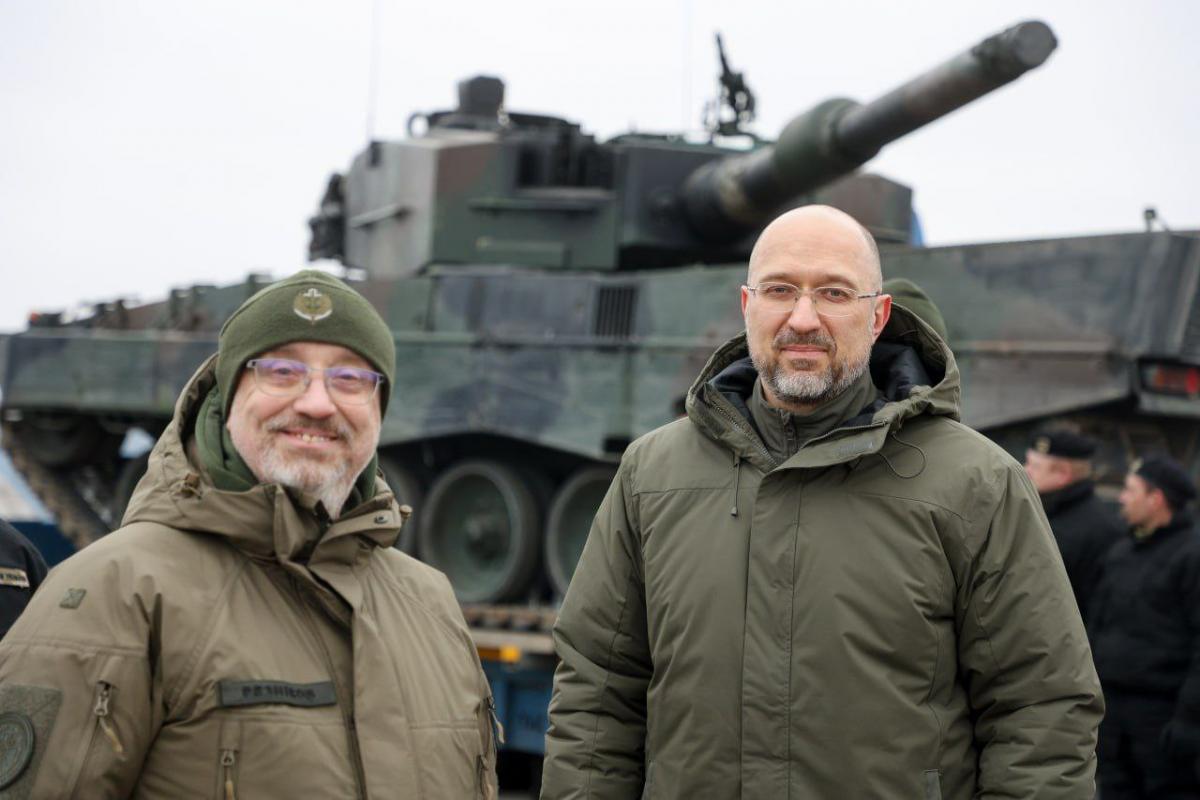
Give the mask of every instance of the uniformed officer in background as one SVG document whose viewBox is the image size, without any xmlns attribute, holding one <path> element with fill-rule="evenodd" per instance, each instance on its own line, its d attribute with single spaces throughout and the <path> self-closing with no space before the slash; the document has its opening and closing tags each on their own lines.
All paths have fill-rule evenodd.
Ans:
<svg viewBox="0 0 1200 800">
<path fill-rule="evenodd" d="M 1089 601 L 1099 576 L 1100 563 L 1108 550 L 1121 536 L 1124 529 L 1116 515 L 1096 496 L 1092 461 L 1097 445 L 1095 440 L 1065 427 L 1043 427 L 1036 431 L 1026 452 L 1025 469 L 1038 492 L 1061 554 L 1081 613 L 1086 618 Z"/>
<path fill-rule="evenodd" d="M 0 638 L 8 631 L 45 577 L 47 571 L 47 565 L 35 546 L 7 522 L 0 520 Z"/>
<path fill-rule="evenodd" d="M 1122 515 L 1129 526 L 1127 535 L 1115 544 L 1105 557 L 1089 615 L 1088 630 L 1107 705 L 1099 736 L 1098 776 L 1103 800 L 1173 800 L 1200 798 L 1197 768 L 1200 758 L 1200 537 L 1186 508 L 1197 494 L 1191 476 L 1176 462 L 1162 455 L 1133 464 L 1120 497 Z"/>
</svg>

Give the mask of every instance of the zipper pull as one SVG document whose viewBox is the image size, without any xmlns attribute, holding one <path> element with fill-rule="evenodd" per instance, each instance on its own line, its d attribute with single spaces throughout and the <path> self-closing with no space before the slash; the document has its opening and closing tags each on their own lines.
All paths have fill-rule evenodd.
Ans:
<svg viewBox="0 0 1200 800">
<path fill-rule="evenodd" d="M 499 721 L 493 696 L 489 695 L 486 702 L 493 734 L 493 749 L 494 753 L 498 753 L 499 744 L 505 743 L 505 732 L 503 726 Z"/>
<path fill-rule="evenodd" d="M 99 725 L 113 749 L 119 760 L 125 760 L 125 751 L 109 719 L 110 713 L 109 707 L 112 691 L 112 685 L 106 682 L 100 682 L 97 686 L 96 700 L 93 712 L 97 719 Z"/>
<path fill-rule="evenodd" d="M 739 453 L 734 453 L 733 466 L 735 473 L 735 479 L 733 493 L 733 504 L 730 512 L 733 517 L 738 517 L 738 495 L 740 487 L 740 466 L 741 458 Z"/>
<path fill-rule="evenodd" d="M 221 760 L 225 778 L 224 784 L 225 796 L 226 800 L 236 800 L 233 778 L 233 768 L 236 762 L 236 755 L 234 750 L 228 749 L 222 751 Z"/>
</svg>

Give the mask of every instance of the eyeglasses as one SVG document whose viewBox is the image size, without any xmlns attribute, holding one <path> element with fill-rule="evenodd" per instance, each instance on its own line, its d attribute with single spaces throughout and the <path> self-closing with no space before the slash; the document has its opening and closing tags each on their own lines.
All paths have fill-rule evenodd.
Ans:
<svg viewBox="0 0 1200 800">
<path fill-rule="evenodd" d="M 334 400 L 351 404 L 366 404 L 373 398 L 380 384 L 386 380 L 384 375 L 367 369 L 345 366 L 336 366 L 323 369 L 312 368 L 302 362 L 286 359 L 264 358 L 247 361 L 246 367 L 252 370 L 257 388 L 266 394 L 281 397 L 298 396 L 307 391 L 314 373 L 321 373 L 328 393 Z"/>
<path fill-rule="evenodd" d="M 854 304 L 856 300 L 878 297 L 883 292 L 859 293 L 845 287 L 830 286 L 805 289 L 786 283 L 761 283 L 756 286 L 743 286 L 761 299 L 768 310 L 779 312 L 790 312 L 805 294 L 809 295 L 816 313 L 830 317 L 845 317 L 854 313 Z"/>
</svg>

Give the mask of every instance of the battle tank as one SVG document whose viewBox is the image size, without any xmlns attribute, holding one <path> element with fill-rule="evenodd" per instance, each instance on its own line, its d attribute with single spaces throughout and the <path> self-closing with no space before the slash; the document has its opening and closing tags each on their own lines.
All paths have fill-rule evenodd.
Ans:
<svg viewBox="0 0 1200 800">
<path fill-rule="evenodd" d="M 408 140 L 371 142 L 345 173 L 331 176 L 312 225 L 311 258 L 336 259 L 394 329 L 399 375 L 381 437 L 381 465 L 400 498 L 417 509 L 400 545 L 447 572 L 464 604 L 547 604 L 566 587 L 595 510 L 629 441 L 681 414 L 683 395 L 715 347 L 742 327 L 737 297 L 755 235 L 780 210 L 811 202 L 834 204 L 856 216 L 881 243 L 885 275 L 915 280 L 939 305 L 964 378 L 964 419 L 1019 454 L 1032 426 L 1061 417 L 1101 436 L 1110 473 L 1121 471 L 1129 454 L 1154 445 L 1195 464 L 1200 421 L 1200 242 L 1165 232 L 931 248 L 920 247 L 909 187 L 857 170 L 887 144 L 1038 67 L 1057 45 L 1051 30 L 1038 21 L 1005 30 L 868 104 L 833 98 L 794 118 L 773 143 L 744 134 L 754 101 L 740 76 L 725 68 L 726 111 L 709 141 L 633 132 L 600 142 L 567 119 L 507 111 L 500 79 L 480 76 L 460 83 L 457 109 L 413 116 Z M 243 285 L 178 289 L 164 302 L 134 307 L 109 302 L 80 320 L 43 316 L 9 339 L 2 360 L 4 445 L 78 547 L 114 528 L 146 460 L 128 451 L 129 431 L 161 432 L 181 385 L 214 348 L 221 321 L 265 281 L 251 276 Z M 537 610 L 533 626 L 550 618 Z"/>
</svg>

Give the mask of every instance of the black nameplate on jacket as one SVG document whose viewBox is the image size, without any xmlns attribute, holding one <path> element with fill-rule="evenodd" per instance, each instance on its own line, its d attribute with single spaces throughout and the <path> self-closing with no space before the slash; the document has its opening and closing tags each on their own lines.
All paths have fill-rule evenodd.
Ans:
<svg viewBox="0 0 1200 800">
<path fill-rule="evenodd" d="M 218 685 L 221 706 L 230 707 L 267 704 L 281 704 L 304 707 L 311 707 L 335 705 L 337 701 L 333 682 L 323 682 L 304 684 L 296 684 L 278 681 L 220 681 Z"/>
</svg>

